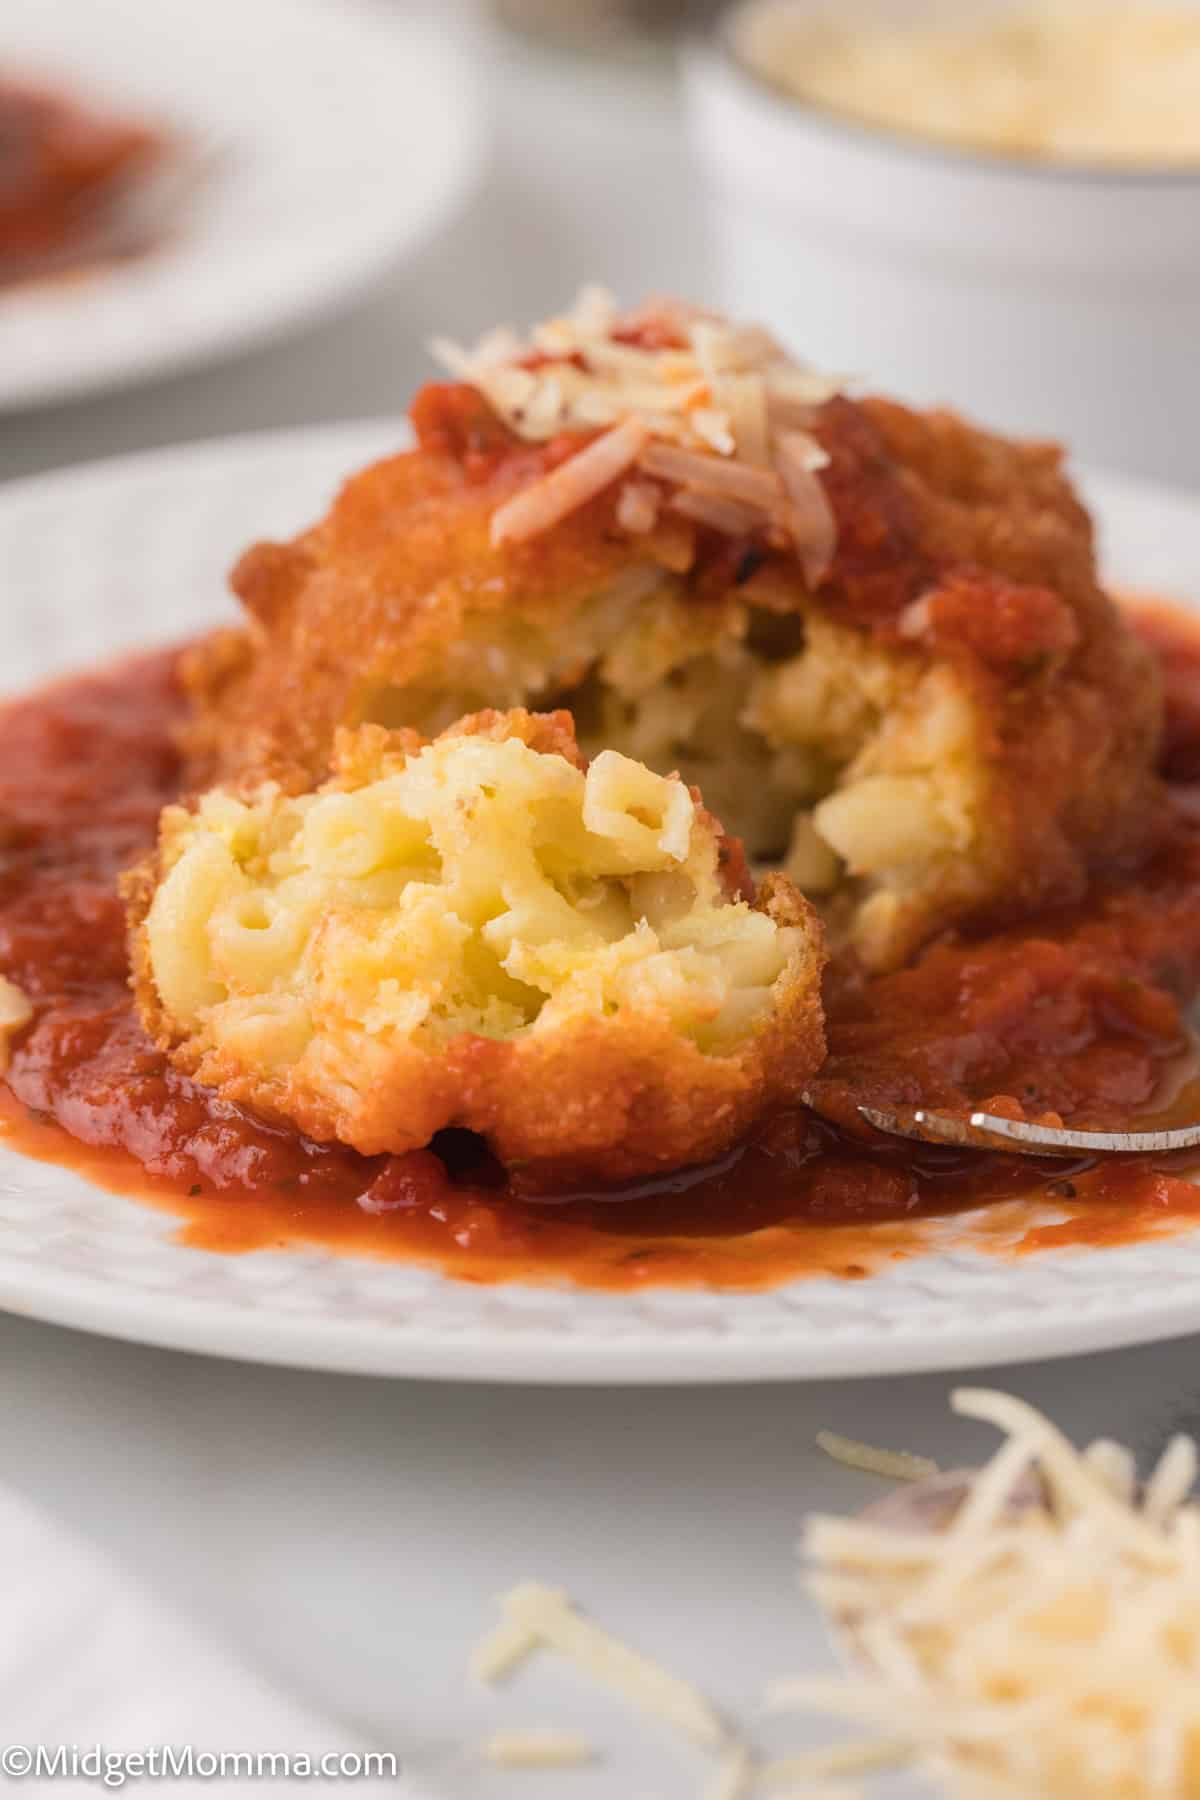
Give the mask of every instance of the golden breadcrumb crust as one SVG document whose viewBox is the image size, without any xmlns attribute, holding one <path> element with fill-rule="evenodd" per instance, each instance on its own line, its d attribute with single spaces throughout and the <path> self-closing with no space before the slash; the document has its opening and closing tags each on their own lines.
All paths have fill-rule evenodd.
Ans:
<svg viewBox="0 0 1200 1800">
<path fill-rule="evenodd" d="M 1154 771 L 1162 708 L 1154 668 L 1097 579 L 1090 523 L 1053 446 L 1005 441 L 945 413 L 920 414 L 883 399 L 834 399 L 820 408 L 812 430 L 830 460 L 820 475 L 838 527 L 831 571 L 811 592 L 794 557 L 757 541 L 737 544 L 664 509 L 651 531 L 622 531 L 610 490 L 531 542 L 491 544 L 490 517 L 559 452 L 515 441 L 469 388 L 432 387 L 414 405 L 419 446 L 353 476 L 323 520 L 288 544 L 260 544 L 243 555 L 232 577 L 248 622 L 201 644 L 184 666 L 195 710 L 183 744 L 194 781 L 271 776 L 294 789 L 320 777 L 337 729 L 369 722 L 439 732 L 458 714 L 487 706 L 570 705 L 587 754 L 610 744 L 663 771 L 678 766 L 760 863 L 784 867 L 818 901 L 834 929 L 874 966 L 894 965 L 947 926 L 982 925 L 1081 895 L 1093 868 L 1136 860 L 1154 829 L 1161 797 Z"/>
<path fill-rule="evenodd" d="M 425 1146 L 441 1128 L 462 1127 L 481 1134 L 506 1166 L 527 1168 L 534 1182 L 613 1182 L 721 1155 L 766 1111 L 797 1094 L 825 1055 L 820 992 L 824 940 L 814 911 L 785 878 L 768 878 L 751 907 L 740 894 L 745 865 L 692 791 L 614 756 L 585 770 L 567 715 L 482 712 L 429 741 L 372 726 L 339 735 L 332 773 L 318 788 L 296 796 L 249 780 L 164 814 L 159 849 L 126 878 L 134 988 L 143 1023 L 176 1066 L 229 1100 L 370 1154 Z M 280 957 L 275 940 L 307 906 L 311 920 Z M 539 920 L 544 904 L 577 935 L 564 945 Z M 485 962 L 499 925 L 508 955 Z"/>
</svg>

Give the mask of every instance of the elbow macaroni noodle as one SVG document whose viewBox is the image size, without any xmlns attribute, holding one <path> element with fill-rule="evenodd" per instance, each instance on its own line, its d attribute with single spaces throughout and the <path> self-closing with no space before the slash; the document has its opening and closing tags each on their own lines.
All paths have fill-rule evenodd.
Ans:
<svg viewBox="0 0 1200 1800">
<path fill-rule="evenodd" d="M 183 1030 L 205 1029 L 235 1053 L 280 1067 L 297 1061 L 321 1029 L 436 1040 L 462 1032 L 503 1037 L 539 1029 L 582 1010 L 600 1015 L 628 1007 L 662 1013 L 702 1047 L 716 1049 L 751 1026 L 787 961 L 788 933 L 720 889 L 715 833 L 680 780 L 657 775 L 615 751 L 605 751 L 585 774 L 560 755 L 539 753 L 521 740 L 463 736 L 439 740 L 408 759 L 380 765 L 377 778 L 352 792 L 333 788 L 291 799 L 269 785 L 245 801 L 219 790 L 203 797 L 194 816 L 177 810 L 167 828 L 167 871 L 147 916 L 147 939 L 153 976 L 166 1011 Z"/>
</svg>

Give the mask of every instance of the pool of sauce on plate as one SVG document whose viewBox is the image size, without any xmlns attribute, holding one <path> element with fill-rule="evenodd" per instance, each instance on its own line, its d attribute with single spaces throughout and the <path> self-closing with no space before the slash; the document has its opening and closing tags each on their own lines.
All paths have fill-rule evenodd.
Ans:
<svg viewBox="0 0 1200 1800">
<path fill-rule="evenodd" d="M 469 1281 L 563 1277 L 596 1288 L 708 1284 L 753 1290 L 807 1273 L 859 1279 L 936 1241 L 947 1217 L 974 1208 L 969 1242 L 1011 1256 L 1055 1245 L 1125 1243 L 1200 1223 L 1200 1193 L 1168 1159 L 1067 1163 L 965 1153 L 878 1139 L 854 1125 L 856 1103 L 878 1097 L 1061 1112 L 1075 1124 L 1200 1118 L 1200 1066 L 1179 1005 L 1200 983 L 1200 628 L 1190 616 L 1158 605 L 1138 613 L 1142 630 L 1163 655 L 1170 704 L 1164 766 L 1172 784 L 1172 827 L 1146 869 L 1098 882 L 1085 904 L 980 939 L 939 942 L 906 971 L 870 980 L 841 969 L 828 984 L 830 1056 L 821 1078 L 822 1103 L 844 1122 L 831 1126 L 798 1107 L 771 1120 L 722 1161 L 609 1192 L 530 1197 L 516 1189 L 467 1133 L 443 1133 L 432 1150 L 374 1160 L 270 1126 L 176 1074 L 139 1028 L 130 997 L 118 876 L 152 841 L 158 812 L 179 785 L 171 732 L 181 708 L 170 652 L 139 657 L 12 702 L 0 714 L 0 966 L 33 1000 L 36 1018 L 18 1037 L 0 1094 L 0 1130 L 7 1145 L 177 1214 L 185 1242 L 225 1252 L 302 1245 L 429 1262 Z"/>
<path fill-rule="evenodd" d="M 132 204 L 138 187 L 161 165 L 170 147 L 164 135 L 135 120 L 123 118 L 72 96 L 0 72 L 0 285 L 81 274 L 141 254 L 151 246 L 156 234 Z"/>
</svg>

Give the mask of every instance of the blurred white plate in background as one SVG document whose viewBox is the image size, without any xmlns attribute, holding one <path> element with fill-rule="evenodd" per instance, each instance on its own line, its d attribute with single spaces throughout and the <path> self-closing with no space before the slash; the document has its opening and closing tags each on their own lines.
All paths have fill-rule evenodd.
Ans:
<svg viewBox="0 0 1200 1800">
<path fill-rule="evenodd" d="M 423 237 L 461 200 L 481 162 L 484 132 L 470 67 L 445 25 L 408 12 L 400 0 L 372 6 L 363 0 L 5 0 L 0 11 L 0 71 L 47 83 L 182 133 L 198 145 L 211 164 L 175 235 L 138 259 L 79 276 L 0 289 L 0 410 L 37 405 L 129 383 L 221 356 L 279 335 L 348 301 Z"/>
<path fill-rule="evenodd" d="M 661 1288 L 611 1293 L 526 1284 L 472 1285 L 415 1264 L 333 1255 L 318 1247 L 230 1256 L 183 1246 L 174 1217 L 93 1186 L 68 1169 L 27 1159 L 0 1144 L 0 1309 L 125 1338 L 246 1359 L 380 1374 L 506 1381 L 622 1384 L 813 1378 L 1028 1360 L 1180 1335 L 1200 1327 L 1200 1233 L 1125 1248 L 1064 1250 L 1009 1261 L 973 1250 L 971 1214 L 948 1219 L 928 1252 L 860 1281 L 802 1279 L 761 1294 Z M 234 615 L 224 572 L 254 536 L 289 534 L 319 514 L 346 473 L 404 444 L 406 425 L 376 421 L 155 452 L 11 484 L 0 495 L 0 562 L 7 579 L 0 643 L 3 688 L 11 691 L 75 666 L 151 643 L 171 642 Z M 1129 585 L 1200 597 L 1200 505 L 1146 485 L 1106 478 L 1085 483 L 1103 532 L 1108 570 Z"/>
</svg>

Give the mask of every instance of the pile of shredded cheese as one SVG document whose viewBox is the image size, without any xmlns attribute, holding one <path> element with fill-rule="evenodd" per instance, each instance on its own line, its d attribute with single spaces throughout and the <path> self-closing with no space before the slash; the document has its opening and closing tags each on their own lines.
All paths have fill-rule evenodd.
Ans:
<svg viewBox="0 0 1200 1800">
<path fill-rule="evenodd" d="M 507 1674 L 540 1645 L 560 1651 L 592 1678 L 709 1753 L 714 1761 L 700 1800 L 856 1800 L 845 1779 L 915 1761 L 957 1800 L 1196 1800 L 1200 1795 L 1200 1505 L 1191 1496 L 1200 1463 L 1191 1438 L 1173 1438 L 1147 1483 L 1139 1487 L 1132 1453 L 1107 1439 L 1078 1452 L 1048 1420 L 1017 1397 L 967 1389 L 952 1396 L 956 1412 L 1000 1427 L 1008 1439 L 982 1472 L 940 1476 L 928 1461 L 821 1432 L 820 1447 L 848 1466 L 927 1483 L 853 1519 L 814 1518 L 806 1531 L 811 1590 L 836 1626 L 851 1672 L 841 1677 L 792 1676 L 770 1684 L 769 1707 L 823 1711 L 887 1735 L 761 1761 L 693 1686 L 586 1620 L 560 1591 L 528 1582 L 502 1598 L 502 1619 L 474 1652 L 472 1672 L 489 1683 Z M 497 1734 L 484 1753 L 511 1766 L 563 1766 L 588 1760 L 591 1746 L 572 1732 L 543 1727 Z"/>
<path fill-rule="evenodd" d="M 798 97 L 893 129 L 1011 155 L 1126 165 L 1184 165 L 1200 159 L 1200 8 L 1141 0 L 1053 0 L 983 11 L 935 5 L 900 20 L 880 8 L 857 12 L 794 5 L 794 0 L 767 0 L 743 12 L 737 23 L 738 50 L 748 65 L 777 86 Z"/>
<path fill-rule="evenodd" d="M 1185 1436 L 1174 1439 L 1144 1487 L 1138 1488 L 1131 1454 L 1106 1440 L 1079 1454 L 1051 1423 L 1016 1397 L 967 1389 L 953 1396 L 957 1412 L 997 1425 L 1009 1440 L 964 1490 L 945 1530 L 897 1528 L 895 1520 L 816 1518 L 806 1531 L 812 1590 L 838 1627 L 858 1669 L 843 1679 L 799 1678 L 772 1684 L 772 1703 L 813 1707 L 908 1738 L 959 1795 L 1053 1800 L 1185 1800 L 1200 1794 L 1200 1505 L 1189 1498 L 1197 1473 L 1197 1447 Z"/>
<path fill-rule="evenodd" d="M 811 430 L 818 409 L 838 392 L 839 384 L 793 361 L 761 326 L 738 326 L 670 300 L 655 301 L 622 314 L 609 294 L 593 286 L 582 291 L 571 310 L 536 327 L 527 341 L 506 327 L 490 332 L 470 351 L 444 339 L 433 340 L 432 353 L 457 379 L 475 388 L 517 437 L 534 443 L 579 433 L 580 449 L 496 510 L 490 528 L 495 545 L 535 538 L 618 481 L 616 521 L 631 536 L 652 531 L 665 509 L 735 537 L 759 533 L 771 544 L 794 549 L 811 584 L 828 572 L 837 533 L 819 472 L 829 459 Z"/>
</svg>

